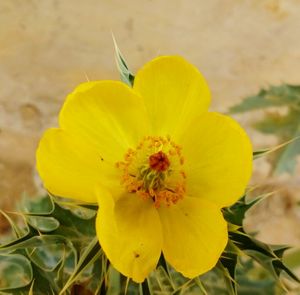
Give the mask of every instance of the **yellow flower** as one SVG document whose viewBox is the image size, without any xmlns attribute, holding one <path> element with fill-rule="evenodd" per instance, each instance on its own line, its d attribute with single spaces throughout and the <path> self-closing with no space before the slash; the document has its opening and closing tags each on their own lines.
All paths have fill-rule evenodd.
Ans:
<svg viewBox="0 0 300 295">
<path fill-rule="evenodd" d="M 166 260 L 178 271 L 190 278 L 200 275 L 214 267 L 226 245 L 228 237 L 227 226 L 220 209 L 236 202 L 243 193 L 250 177 L 252 168 L 252 150 L 250 141 L 243 129 L 232 119 L 226 116 L 208 111 L 210 96 L 208 87 L 203 77 L 197 69 L 179 56 L 166 56 L 154 59 L 143 67 L 136 75 L 133 89 L 118 81 L 104 81 L 88 82 L 80 85 L 68 96 L 59 116 L 59 128 L 48 129 L 42 138 L 37 151 L 37 168 L 45 186 L 52 194 L 88 202 L 99 202 L 99 208 L 96 224 L 97 233 L 101 246 L 113 266 L 123 274 L 141 283 L 155 267 L 162 252 Z"/>
</svg>

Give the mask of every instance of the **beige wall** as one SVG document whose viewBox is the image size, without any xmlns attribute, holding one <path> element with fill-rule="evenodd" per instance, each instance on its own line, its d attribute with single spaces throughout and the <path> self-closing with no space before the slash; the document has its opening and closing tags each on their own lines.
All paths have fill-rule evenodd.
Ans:
<svg viewBox="0 0 300 295">
<path fill-rule="evenodd" d="M 173 0 L 163 1 L 153 0 L 113 1 L 89 0 L 0 0 L 0 205 L 3 206 L 24 191 L 32 194 L 36 189 L 33 181 L 34 167 L 34 153 L 38 139 L 45 128 L 56 124 L 56 118 L 65 96 L 78 83 L 85 80 L 85 72 L 92 79 L 118 79 L 111 36 L 113 30 L 120 47 L 134 71 L 147 61 L 159 54 L 181 54 L 199 67 L 206 77 L 211 87 L 214 99 L 212 109 L 224 112 L 231 105 L 240 101 L 244 96 L 255 93 L 260 87 L 283 82 L 300 84 L 300 0 Z M 242 124 L 247 125 L 248 116 L 239 118 Z"/>
</svg>

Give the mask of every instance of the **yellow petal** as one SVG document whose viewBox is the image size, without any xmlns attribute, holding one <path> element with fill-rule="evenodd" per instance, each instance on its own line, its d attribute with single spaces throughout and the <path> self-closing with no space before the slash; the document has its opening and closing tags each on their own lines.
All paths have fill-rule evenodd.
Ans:
<svg viewBox="0 0 300 295">
<path fill-rule="evenodd" d="M 119 182 L 116 175 L 116 169 L 102 160 L 100 154 L 94 149 L 84 143 L 84 141 L 79 141 L 63 130 L 53 128 L 46 131 L 39 144 L 36 155 L 37 165 L 37 169 L 47 190 L 51 193 L 58 196 L 76 199 L 86 202 L 97 202 L 97 198 L 95 192 L 95 186 L 104 183 L 108 185 L 109 183 L 118 184 Z"/>
<path fill-rule="evenodd" d="M 111 196 L 99 193 L 99 209 L 96 222 L 97 235 L 104 252 L 112 264 L 119 272 L 137 282 L 142 282 L 156 266 L 160 256 L 162 244 L 161 225 L 157 211 L 154 207 L 152 201 L 148 200 L 143 200 L 135 194 L 125 193 L 115 204 Z"/>
<path fill-rule="evenodd" d="M 194 120 L 181 140 L 185 162 L 185 171 L 187 175 L 187 192 L 189 196 L 203 198 L 212 201 L 221 206 L 229 206 L 238 200 L 243 194 L 252 172 L 252 148 L 251 143 L 246 133 L 234 120 L 227 116 L 215 113 L 206 113 L 206 114 Z"/>
<path fill-rule="evenodd" d="M 186 197 L 175 205 L 168 207 L 163 206 L 159 209 L 159 213 L 161 220 L 164 240 L 163 245 L 163 253 L 166 259 L 176 270 L 180 272 L 186 277 L 193 278 L 206 272 L 213 268 L 216 264 L 227 243 L 228 236 L 227 231 L 227 224 L 224 220 L 220 209 L 211 202 L 197 198 Z"/>
<path fill-rule="evenodd" d="M 114 81 L 99 81 L 97 82 L 89 82 L 82 84 L 78 87 L 68 96 L 60 114 L 59 121 L 61 128 L 67 130 L 69 133 L 97 149 L 104 160 L 115 161 L 121 160 L 128 148 L 136 145 L 139 140 L 148 133 L 148 124 L 145 107 L 141 98 L 133 92 L 131 88 L 120 82 Z"/>
<path fill-rule="evenodd" d="M 178 56 L 164 56 L 155 59 L 145 65 L 136 75 L 133 88 L 137 92 L 143 97 L 153 128 L 152 132 L 157 135 L 172 135 L 172 139 L 176 139 L 190 122 L 192 118 L 207 110 L 210 103 L 210 93 L 206 81 L 198 70 L 184 59 Z"/>
</svg>

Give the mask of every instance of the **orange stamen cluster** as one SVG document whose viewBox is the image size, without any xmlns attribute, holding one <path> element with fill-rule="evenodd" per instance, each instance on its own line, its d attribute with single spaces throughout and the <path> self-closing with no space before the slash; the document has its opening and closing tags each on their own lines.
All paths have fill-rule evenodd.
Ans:
<svg viewBox="0 0 300 295">
<path fill-rule="evenodd" d="M 129 149 L 125 155 L 124 160 L 116 163 L 117 168 L 122 171 L 122 183 L 128 192 L 135 193 L 144 199 L 152 199 L 156 208 L 160 207 L 161 203 L 167 206 L 174 204 L 184 197 L 185 191 L 185 174 L 183 170 L 184 159 L 181 154 L 181 148 L 170 140 L 170 138 L 157 137 L 153 136 L 149 136 L 144 138 L 135 150 Z"/>
</svg>

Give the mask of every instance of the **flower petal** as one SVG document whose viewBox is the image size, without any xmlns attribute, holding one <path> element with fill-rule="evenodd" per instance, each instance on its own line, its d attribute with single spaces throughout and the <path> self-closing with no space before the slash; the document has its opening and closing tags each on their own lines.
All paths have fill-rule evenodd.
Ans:
<svg viewBox="0 0 300 295">
<path fill-rule="evenodd" d="M 63 130 L 54 128 L 46 130 L 39 144 L 36 155 L 37 165 L 37 169 L 47 190 L 51 193 L 58 196 L 76 199 L 86 202 L 97 202 L 97 198 L 94 190 L 96 184 L 105 183 L 105 185 L 112 183 L 117 185 L 119 182 L 116 176 L 116 169 L 112 166 L 103 161 L 100 154 L 94 149 L 84 143 L 84 141 L 79 141 Z"/>
<path fill-rule="evenodd" d="M 234 120 L 227 116 L 215 113 L 208 113 L 194 120 L 194 121 L 187 130 L 180 143 L 182 144 L 185 161 L 185 171 L 187 175 L 187 194 L 193 197 L 204 198 L 222 206 L 229 206 L 238 200 L 242 195 L 251 176 L 252 170 L 252 148 L 251 143 L 246 133 Z"/>
<path fill-rule="evenodd" d="M 114 81 L 99 81 L 95 82 L 89 82 L 82 84 L 78 87 L 68 96 L 60 114 L 59 121 L 61 128 L 66 130 L 75 137 L 79 138 L 96 148 L 105 160 L 114 161 L 121 160 L 129 147 L 135 146 L 140 139 L 148 133 L 149 127 L 145 107 L 141 98 L 133 92 L 131 88 L 120 82 Z"/>
<path fill-rule="evenodd" d="M 132 279 L 136 282 L 142 282 L 156 266 L 160 256 L 162 243 L 161 225 L 157 211 L 154 207 L 152 201 L 148 200 L 144 200 L 134 194 L 125 193 L 115 204 L 112 197 L 103 195 L 99 197 L 99 209 L 96 222 L 97 235 L 101 245 L 107 257 L 115 268 L 124 275 Z"/>
<path fill-rule="evenodd" d="M 198 70 L 184 59 L 178 56 L 164 56 L 155 59 L 145 65 L 136 75 L 133 88 L 137 92 L 143 97 L 153 129 L 154 135 L 172 135 L 172 138 L 176 138 L 185 128 L 190 122 L 192 118 L 207 110 L 210 103 L 210 93 L 206 81 Z"/>
<path fill-rule="evenodd" d="M 159 210 L 159 214 L 161 219 L 164 239 L 163 246 L 163 253 L 166 259 L 176 270 L 180 272 L 186 277 L 193 278 L 208 271 L 213 268 L 216 264 L 227 243 L 228 238 L 227 229 L 227 224 L 224 220 L 220 209 L 211 202 L 197 198 L 186 197 L 175 205 L 168 207 L 162 206 Z"/>
</svg>

